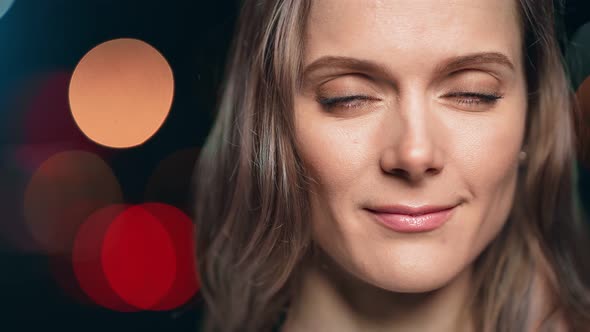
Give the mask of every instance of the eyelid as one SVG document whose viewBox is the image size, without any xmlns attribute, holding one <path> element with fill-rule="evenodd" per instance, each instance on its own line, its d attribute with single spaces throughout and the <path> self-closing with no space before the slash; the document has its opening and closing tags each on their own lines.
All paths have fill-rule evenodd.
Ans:
<svg viewBox="0 0 590 332">
<path fill-rule="evenodd" d="M 381 99 L 365 95 L 353 95 L 345 95 L 333 97 L 322 97 L 321 95 L 317 96 L 316 100 L 322 107 L 331 112 L 332 110 L 341 109 L 356 109 L 366 106 L 364 105 L 373 101 L 379 101 Z"/>
<path fill-rule="evenodd" d="M 451 92 L 444 95 L 446 97 L 467 96 L 471 96 L 490 97 L 501 98 L 504 96 L 500 93 L 496 92 L 489 92 L 469 91 L 458 91 L 456 92 Z"/>
<path fill-rule="evenodd" d="M 493 92 L 476 92 L 466 91 L 464 92 L 455 92 L 449 93 L 443 96 L 444 97 L 454 97 L 475 98 L 479 98 L 484 100 L 485 101 L 490 102 L 494 102 L 498 100 L 499 99 L 503 98 L 503 95 L 499 93 Z"/>
<path fill-rule="evenodd" d="M 453 92 L 442 96 L 446 98 L 450 97 L 454 99 L 453 103 L 469 108 L 485 107 L 486 108 L 495 106 L 499 99 L 503 98 L 503 95 L 498 93 L 476 92 Z"/>
<path fill-rule="evenodd" d="M 348 101 L 363 100 L 375 100 L 377 99 L 366 95 L 356 95 L 352 94 L 354 95 L 345 95 L 333 97 L 325 97 L 319 96 L 316 98 L 319 103 L 323 105 L 327 105 L 346 102 Z"/>
</svg>

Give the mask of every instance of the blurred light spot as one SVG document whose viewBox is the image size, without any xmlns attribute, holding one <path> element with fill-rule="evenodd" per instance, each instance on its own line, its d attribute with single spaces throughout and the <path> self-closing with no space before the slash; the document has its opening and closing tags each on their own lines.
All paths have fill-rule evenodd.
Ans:
<svg viewBox="0 0 590 332">
<path fill-rule="evenodd" d="M 150 309 L 155 310 L 171 310 L 181 306 L 192 298 L 199 288 L 199 284 L 196 266 L 195 244 L 194 239 L 193 224 L 190 218 L 180 210 L 172 206 L 160 203 L 145 203 L 140 205 L 151 214 L 157 218 L 166 229 L 171 239 L 174 246 L 176 259 L 176 277 L 172 286 L 166 296 Z"/>
<path fill-rule="evenodd" d="M 192 177 L 196 161 L 200 150 L 196 148 L 188 148 L 176 151 L 159 163 L 149 178 L 147 182 L 145 193 L 145 201 L 155 201 L 167 203 L 180 208 L 184 211 L 191 211 L 191 206 L 192 202 L 190 201 L 192 186 Z"/>
<path fill-rule="evenodd" d="M 111 223 L 129 206 L 118 204 L 102 208 L 90 215 L 83 225 L 79 229 L 73 246 L 72 259 L 73 271 L 80 287 L 96 304 L 115 311 L 126 312 L 138 311 L 138 308 L 132 306 L 122 299 L 119 296 L 111 287 L 104 272 L 101 259 L 102 245 L 107 231 Z"/>
<path fill-rule="evenodd" d="M 80 144 L 73 142 L 58 142 L 56 143 L 3 145 L 0 151 L 0 180 L 2 184 L 0 188 L 0 209 L 3 213 L 0 223 L 0 245 L 6 249 L 39 254 L 47 254 L 46 249 L 39 245 L 31 233 L 30 226 L 25 220 L 25 214 L 23 209 L 25 193 L 33 175 L 46 160 L 59 153 L 78 149 Z"/>
<path fill-rule="evenodd" d="M 579 161 L 586 169 L 590 169 L 590 76 L 585 79 L 578 89 L 576 94 L 576 98 L 580 107 L 577 116 L 578 118 L 575 122 L 578 127 L 577 130 L 577 136 L 578 140 L 577 144 L 578 156 Z"/>
<path fill-rule="evenodd" d="M 25 106 L 24 113 L 24 121 L 22 131 L 24 142 L 29 143 L 52 143 L 70 141 L 77 141 L 85 138 L 73 120 L 69 110 L 68 97 L 68 85 L 71 77 L 70 73 L 64 72 L 56 72 L 35 77 L 28 92 L 29 98 L 29 104 Z"/>
<path fill-rule="evenodd" d="M 24 195 L 24 217 L 32 235 L 47 254 L 58 254 L 70 252 L 76 233 L 78 228 L 90 214 L 99 208 L 109 204 L 122 202 L 122 194 L 120 186 L 111 169 L 102 159 L 91 153 L 83 151 L 70 151 L 59 153 L 49 158 L 41 164 L 30 180 Z"/>
<path fill-rule="evenodd" d="M 84 151 L 95 154 L 93 151 L 89 151 L 84 149 L 80 149 L 80 144 L 73 142 L 59 142 L 57 143 L 53 143 L 27 144 L 21 145 L 13 151 L 13 155 L 11 157 L 20 168 L 31 173 L 35 171 L 48 159 L 56 154 L 71 151 Z"/>
<path fill-rule="evenodd" d="M 46 144 L 51 143 L 57 145 L 65 145 L 97 153 L 98 151 L 101 156 L 110 151 L 90 140 L 81 132 L 71 114 L 68 101 L 68 88 L 71 77 L 70 73 L 64 72 L 55 72 L 39 78 L 37 88 L 33 89 L 30 104 L 26 106 L 23 128 L 24 141 L 27 143 L 41 143 Z"/>
<path fill-rule="evenodd" d="M 120 213 L 108 228 L 104 238 L 101 258 L 104 272 L 111 287 L 119 296 L 129 304 L 140 309 L 148 310 L 163 300 L 173 285 L 176 278 L 177 266 L 175 247 L 167 230 L 157 218 L 140 206 L 133 206 Z"/>
<path fill-rule="evenodd" d="M 69 109 L 68 98 L 68 87 L 70 79 L 70 74 L 66 72 L 53 72 L 44 74 L 39 74 L 24 80 L 15 90 L 7 107 L 5 117 L 7 131 L 6 136 L 22 145 L 26 153 L 14 155 L 24 167 L 31 169 L 36 168 L 44 160 L 57 152 L 69 150 L 86 150 L 105 157 L 111 154 L 113 150 L 101 146 L 90 140 L 81 132 L 73 119 Z"/>
<path fill-rule="evenodd" d="M 0 0 L 0 19 L 6 14 L 13 4 L 14 2 L 14 0 Z"/>
<path fill-rule="evenodd" d="M 150 45 L 140 40 L 124 38 L 109 41 L 96 46 L 83 57 L 75 69 L 70 85 L 69 93 L 70 107 L 74 118 L 79 128 L 92 140 L 107 147 L 124 148 L 140 145 L 156 133 L 168 115 L 172 103 L 174 86 L 172 70 L 164 57 Z"/>
</svg>

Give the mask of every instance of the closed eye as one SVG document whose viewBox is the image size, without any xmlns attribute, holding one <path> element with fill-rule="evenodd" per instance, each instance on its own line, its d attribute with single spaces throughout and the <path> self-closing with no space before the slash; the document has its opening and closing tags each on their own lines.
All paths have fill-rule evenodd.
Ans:
<svg viewBox="0 0 590 332">
<path fill-rule="evenodd" d="M 348 96 L 325 97 L 318 96 L 317 101 L 323 106 L 328 109 L 339 108 L 337 107 L 350 108 L 357 108 L 362 106 L 371 101 L 378 100 L 372 97 L 364 95 L 350 95 Z M 487 104 L 493 104 L 504 96 L 494 93 L 464 92 L 454 92 L 445 95 L 444 97 L 450 98 L 454 98 L 458 104 L 470 105 Z"/>
<path fill-rule="evenodd" d="M 503 98 L 503 96 L 498 94 L 493 93 L 493 94 L 473 92 L 455 92 L 443 96 L 446 97 L 455 98 L 459 104 L 469 104 L 467 105 L 484 103 L 485 104 L 493 104 L 499 99 Z"/>
<path fill-rule="evenodd" d="M 355 108 L 360 107 L 369 102 L 377 99 L 369 96 L 363 95 L 352 95 L 348 96 L 324 97 L 318 96 L 317 101 L 327 109 L 331 109 L 337 107 L 351 108 Z"/>
</svg>

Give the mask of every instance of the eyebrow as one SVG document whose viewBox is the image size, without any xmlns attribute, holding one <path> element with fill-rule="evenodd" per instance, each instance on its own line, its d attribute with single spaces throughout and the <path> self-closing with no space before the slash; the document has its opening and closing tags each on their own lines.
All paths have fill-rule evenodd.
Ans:
<svg viewBox="0 0 590 332">
<path fill-rule="evenodd" d="M 498 64 L 515 71 L 515 66 L 505 54 L 498 52 L 480 52 L 454 57 L 447 60 L 435 67 L 435 73 L 438 74 L 448 72 L 475 65 L 492 64 Z M 313 62 L 305 67 L 303 73 L 303 77 L 306 78 L 311 74 L 319 69 L 328 67 L 337 68 L 343 68 L 369 72 L 376 72 L 387 73 L 388 69 L 383 65 L 372 61 L 359 59 L 350 57 L 334 56 L 323 56 Z"/>
</svg>

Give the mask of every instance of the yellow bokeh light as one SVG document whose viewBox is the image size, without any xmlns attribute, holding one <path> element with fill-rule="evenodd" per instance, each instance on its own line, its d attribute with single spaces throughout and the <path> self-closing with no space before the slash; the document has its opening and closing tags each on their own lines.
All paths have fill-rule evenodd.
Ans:
<svg viewBox="0 0 590 332">
<path fill-rule="evenodd" d="M 90 139 L 99 144 L 114 148 L 126 148 L 140 145 L 154 135 L 161 126 L 169 113 L 174 93 L 174 82 L 172 70 L 164 57 L 151 45 L 136 39 L 123 38 L 109 41 L 96 46 L 83 57 L 74 71 L 69 88 L 69 96 L 70 108 L 75 121 L 82 132 Z"/>
</svg>

